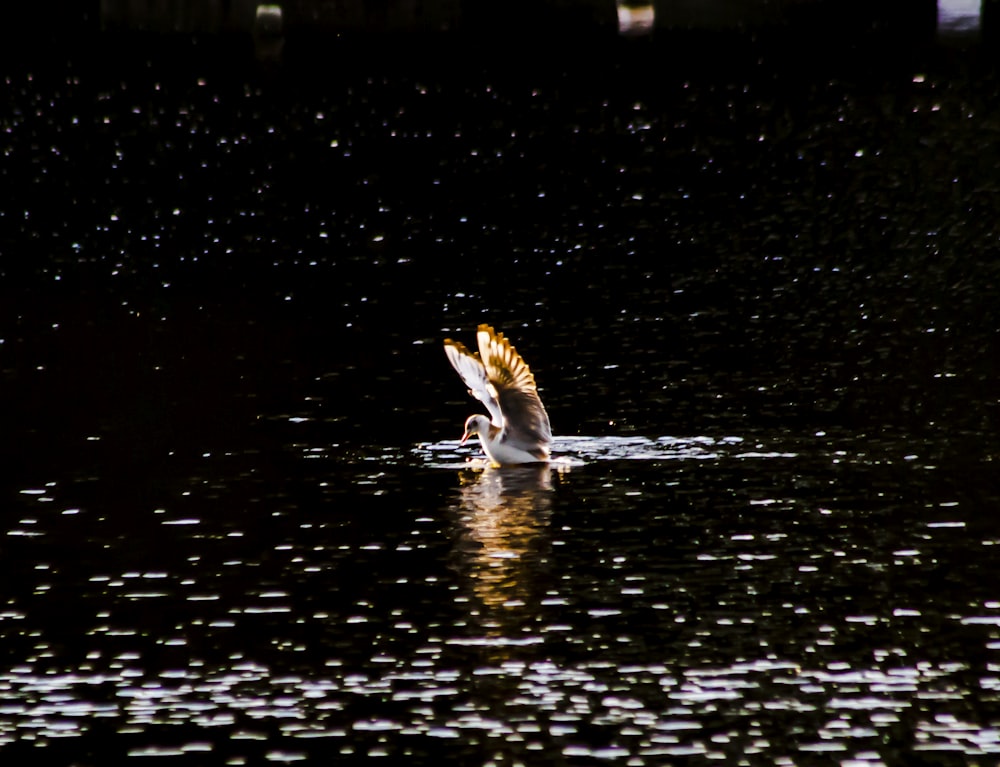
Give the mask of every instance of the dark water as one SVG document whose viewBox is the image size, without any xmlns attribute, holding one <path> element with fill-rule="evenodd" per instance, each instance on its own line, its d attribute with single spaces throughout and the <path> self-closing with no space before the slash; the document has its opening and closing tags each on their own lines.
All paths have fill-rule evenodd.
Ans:
<svg viewBox="0 0 1000 767">
<path fill-rule="evenodd" d="M 511 75 L 498 66 L 331 68 L 325 80 L 300 83 L 289 70 L 240 79 L 140 62 L 123 75 L 78 65 L 10 68 L 0 129 L 0 366 L 2 449 L 0 568 L 0 751 L 7 760 L 102 766 L 126 759 L 177 764 L 368 763 L 496 765 L 829 764 L 989 764 L 1000 751 L 1000 485 L 998 478 L 1000 119 L 993 70 L 920 62 L 860 72 L 743 66 L 652 76 L 646 59 Z M 484 471 L 453 441 L 474 409 L 440 349 L 445 335 L 469 341 L 481 320 L 505 330 L 532 365 L 569 467 Z"/>
</svg>

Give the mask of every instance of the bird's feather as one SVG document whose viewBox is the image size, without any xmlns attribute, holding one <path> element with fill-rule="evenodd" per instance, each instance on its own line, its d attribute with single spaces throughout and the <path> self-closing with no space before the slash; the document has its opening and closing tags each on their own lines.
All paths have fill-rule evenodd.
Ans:
<svg viewBox="0 0 1000 767">
<path fill-rule="evenodd" d="M 478 354 L 471 352 L 460 342 L 445 338 L 444 344 L 447 355 L 451 363 L 469 389 L 469 393 L 484 404 L 489 412 L 494 425 L 501 428 L 503 424 L 503 418 L 500 406 L 494 389 L 487 378 L 487 374 Z"/>
<path fill-rule="evenodd" d="M 549 419 L 538 394 L 535 379 L 528 366 L 507 339 L 488 325 L 480 325 L 477 334 L 480 355 L 488 381 L 493 387 L 503 417 L 504 439 L 514 446 L 530 452 L 541 445 L 546 448 L 552 439 Z"/>
</svg>

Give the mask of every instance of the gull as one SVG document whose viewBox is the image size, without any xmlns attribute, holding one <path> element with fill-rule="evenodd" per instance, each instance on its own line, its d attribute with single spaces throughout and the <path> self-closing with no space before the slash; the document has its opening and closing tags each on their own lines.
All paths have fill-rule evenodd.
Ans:
<svg viewBox="0 0 1000 767">
<path fill-rule="evenodd" d="M 494 466 L 506 466 L 549 461 L 552 437 L 549 419 L 538 395 L 534 377 L 524 360 L 506 338 L 488 325 L 480 324 L 477 331 L 478 353 L 471 352 L 460 342 L 449 339 L 444 340 L 445 351 L 451 363 L 469 389 L 469 393 L 485 405 L 491 417 L 479 414 L 470 416 L 465 423 L 462 445 L 473 435 L 478 435 L 485 452 Z"/>
</svg>

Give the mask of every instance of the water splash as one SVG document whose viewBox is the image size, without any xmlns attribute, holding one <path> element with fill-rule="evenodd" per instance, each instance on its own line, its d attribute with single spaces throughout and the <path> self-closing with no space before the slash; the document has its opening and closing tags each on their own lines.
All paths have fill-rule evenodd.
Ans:
<svg viewBox="0 0 1000 767">
<path fill-rule="evenodd" d="M 665 436 L 653 439 L 639 436 L 606 436 L 600 437 L 571 436 L 554 438 L 552 468 L 564 470 L 598 461 L 645 461 L 718 460 L 724 458 L 794 458 L 797 453 L 780 450 L 771 450 L 758 443 L 748 443 L 743 437 L 729 436 L 718 438 L 704 436 L 688 437 Z M 419 443 L 412 452 L 434 468 L 468 468 L 481 469 L 489 464 L 478 456 L 482 453 L 476 445 L 463 446 L 456 440 L 447 440 L 435 443 Z"/>
</svg>

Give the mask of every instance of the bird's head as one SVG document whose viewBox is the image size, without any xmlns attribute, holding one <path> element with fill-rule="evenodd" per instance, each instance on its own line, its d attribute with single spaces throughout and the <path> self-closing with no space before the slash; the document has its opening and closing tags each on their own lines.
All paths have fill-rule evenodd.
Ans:
<svg viewBox="0 0 1000 767">
<path fill-rule="evenodd" d="M 471 436 L 479 434 L 484 434 L 488 432 L 489 421 L 484 415 L 472 415 L 466 421 L 464 427 L 464 433 L 461 439 L 461 444 L 464 444 Z"/>
</svg>

